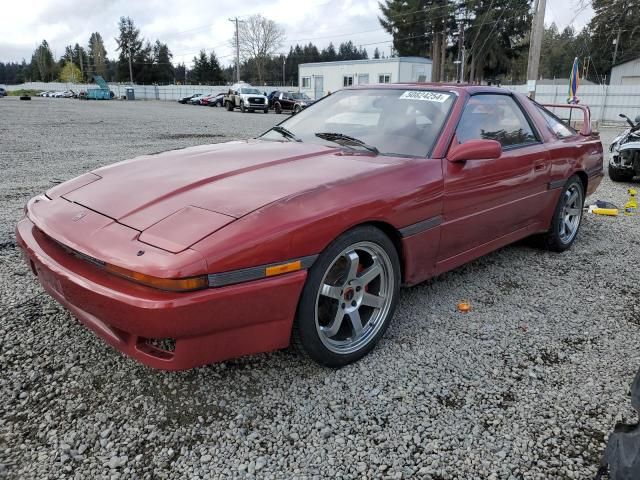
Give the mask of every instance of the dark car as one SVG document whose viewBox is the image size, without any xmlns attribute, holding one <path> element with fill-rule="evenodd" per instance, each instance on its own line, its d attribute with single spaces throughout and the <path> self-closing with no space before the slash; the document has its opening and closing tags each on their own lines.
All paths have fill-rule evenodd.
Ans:
<svg viewBox="0 0 640 480">
<path fill-rule="evenodd" d="M 4 87 L 0 87 L 0 97 L 6 96 L 7 94 L 7 92 L 5 88 Z"/>
<path fill-rule="evenodd" d="M 280 91 L 271 92 L 270 107 L 274 109 L 277 114 L 282 113 L 282 111 L 290 111 L 294 113 L 297 113 L 315 102 L 309 98 L 306 94 L 298 92 Z"/>
<path fill-rule="evenodd" d="M 203 94 L 197 93 L 178 99 L 178 102 L 182 104 L 186 104 L 193 98 L 201 95 Z"/>
<path fill-rule="evenodd" d="M 200 100 L 200 105 L 214 107 L 222 107 L 224 102 L 224 98 L 225 94 L 223 93 L 218 93 L 216 94 L 211 94 L 205 97 Z"/>
</svg>

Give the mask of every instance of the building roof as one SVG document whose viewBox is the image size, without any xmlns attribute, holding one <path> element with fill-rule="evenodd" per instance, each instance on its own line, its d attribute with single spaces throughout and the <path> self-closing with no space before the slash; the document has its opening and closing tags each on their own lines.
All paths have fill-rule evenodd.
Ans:
<svg viewBox="0 0 640 480">
<path fill-rule="evenodd" d="M 611 68 L 616 68 L 618 67 L 626 64 L 629 63 L 640 61 L 640 57 L 636 57 L 638 58 L 631 59 L 623 62 L 618 63 Z"/>
<path fill-rule="evenodd" d="M 298 65 L 299 67 L 314 66 L 342 65 L 363 64 L 393 63 L 405 63 L 428 64 L 432 64 L 432 59 L 420 57 L 415 57 L 392 57 L 376 59 L 352 60 L 304 63 Z"/>
</svg>

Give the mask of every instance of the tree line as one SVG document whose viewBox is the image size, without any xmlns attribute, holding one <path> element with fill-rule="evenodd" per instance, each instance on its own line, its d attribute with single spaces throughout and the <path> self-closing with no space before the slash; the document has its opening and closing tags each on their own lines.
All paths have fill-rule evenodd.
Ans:
<svg viewBox="0 0 640 480">
<path fill-rule="evenodd" d="M 383 28 L 393 36 L 393 56 L 419 56 L 433 59 L 432 75 L 433 81 L 457 81 L 464 70 L 463 81 L 476 82 L 496 80 L 506 83 L 524 83 L 526 79 L 527 58 L 530 33 L 532 0 L 381 0 L 379 21 Z M 56 60 L 46 39 L 35 49 L 29 61 L 0 63 L 0 83 L 19 83 L 27 81 L 44 81 L 87 82 L 97 73 L 109 81 L 167 84 L 175 83 L 216 84 L 233 82 L 235 78 L 235 62 L 223 67 L 213 49 L 203 50 L 193 58 L 190 69 L 183 63 L 174 64 L 172 52 L 166 43 L 146 40 L 130 17 L 120 17 L 116 56 L 109 59 L 101 34 L 97 31 L 91 34 L 86 45 L 68 45 L 60 58 Z M 613 65 L 638 57 L 640 53 L 640 28 L 637 21 L 640 16 L 640 0 L 591 0 L 595 15 L 584 29 L 576 31 L 569 26 L 560 32 L 554 24 L 545 29 L 539 75 L 546 78 L 567 78 L 574 58 L 580 58 L 583 77 L 599 83 L 606 82 Z M 239 24 L 241 79 L 255 84 L 280 83 L 295 86 L 298 81 L 298 67 L 300 63 L 365 59 L 369 58 L 367 50 L 349 41 L 320 48 L 312 43 L 291 46 L 288 52 L 283 51 L 284 31 L 278 24 L 260 15 L 253 15 Z M 372 57 L 381 58 L 380 51 L 376 48 Z M 229 42 L 235 52 L 235 34 Z M 464 69 L 461 64 L 464 51 Z"/>
<path fill-rule="evenodd" d="M 35 49 L 30 61 L 0 63 L 0 83 L 12 84 L 33 81 L 91 82 L 94 75 L 100 75 L 107 81 L 127 82 L 131 79 L 137 84 L 170 84 L 174 83 L 215 84 L 229 83 L 235 80 L 235 62 L 225 67 L 221 65 L 215 51 L 202 49 L 192 60 L 190 69 L 183 63 L 173 64 L 173 55 L 167 44 L 157 40 L 153 43 L 142 37 L 140 30 L 129 16 L 119 19 L 117 43 L 117 58 L 109 58 L 101 34 L 97 32 L 92 33 L 85 47 L 78 44 L 66 46 L 63 56 L 56 60 L 46 39 Z M 298 64 L 308 62 L 365 59 L 369 57 L 366 49 L 358 47 L 351 41 L 342 42 L 336 47 L 332 42 L 322 50 L 312 43 L 292 46 L 286 54 L 280 51 L 284 40 L 284 31 L 274 22 L 259 15 L 255 15 L 244 21 L 241 33 L 241 69 L 242 80 L 257 84 L 274 83 L 298 84 Z M 251 28 L 258 27 L 263 36 L 256 38 Z M 377 48 L 373 57 L 380 58 Z"/>
<path fill-rule="evenodd" d="M 434 81 L 457 81 L 464 70 L 464 82 L 479 82 L 491 80 L 513 83 L 524 83 L 526 79 L 527 60 L 530 36 L 532 0 L 385 0 L 380 3 L 381 14 L 378 19 L 383 28 L 392 35 L 394 51 L 401 56 L 425 56 L 433 59 L 432 76 Z M 545 29 L 541 59 L 540 74 L 547 78 L 567 78 L 574 58 L 579 56 L 583 73 L 592 81 L 603 82 L 610 73 L 612 66 L 640 56 L 640 28 L 638 22 L 640 11 L 640 0 L 591 0 L 595 14 L 587 26 L 577 33 L 571 26 L 560 32 L 554 24 Z M 582 0 L 575 8 L 581 8 L 586 0 Z M 461 64 L 464 50 L 464 69 Z"/>
</svg>

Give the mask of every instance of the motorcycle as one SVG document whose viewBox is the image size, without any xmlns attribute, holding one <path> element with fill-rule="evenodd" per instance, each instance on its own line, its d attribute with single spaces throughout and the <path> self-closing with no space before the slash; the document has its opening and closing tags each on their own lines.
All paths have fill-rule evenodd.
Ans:
<svg viewBox="0 0 640 480">
<path fill-rule="evenodd" d="M 610 147 L 610 151 L 611 155 L 608 168 L 609 177 L 615 182 L 629 181 L 635 176 L 640 176 L 640 114 L 635 119 L 635 123 L 622 113 L 618 115 L 625 120 L 629 126 L 622 134 L 615 138 Z"/>
</svg>

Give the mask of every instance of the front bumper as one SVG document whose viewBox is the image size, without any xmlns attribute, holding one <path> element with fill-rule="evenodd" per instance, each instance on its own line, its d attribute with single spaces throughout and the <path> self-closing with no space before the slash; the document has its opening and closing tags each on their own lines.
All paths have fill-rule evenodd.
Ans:
<svg viewBox="0 0 640 480">
<path fill-rule="evenodd" d="M 36 227 L 27 217 L 17 224 L 16 238 L 30 266 L 45 290 L 84 324 L 116 349 L 150 367 L 166 370 L 183 370 L 240 356 L 287 347 L 300 293 L 306 279 L 306 270 L 267 279 L 219 288 L 215 288 L 185 293 L 166 292 L 143 286 L 112 275 L 92 264 L 69 254 Z M 176 347 L 170 350 L 159 347 L 157 341 L 167 340 Z"/>
</svg>

